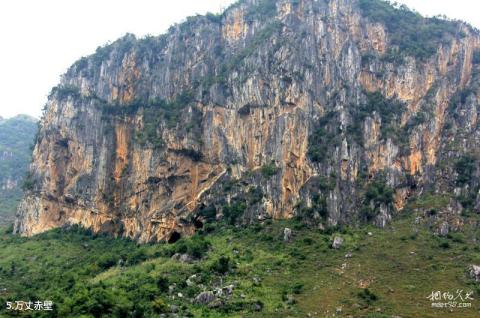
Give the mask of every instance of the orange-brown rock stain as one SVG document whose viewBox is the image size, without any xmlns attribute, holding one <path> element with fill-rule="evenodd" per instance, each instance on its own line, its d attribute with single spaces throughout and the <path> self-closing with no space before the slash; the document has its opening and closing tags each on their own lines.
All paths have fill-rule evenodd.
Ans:
<svg viewBox="0 0 480 318">
<path fill-rule="evenodd" d="M 223 28 L 223 37 L 229 41 L 237 41 L 241 39 L 246 34 L 247 30 L 247 26 L 244 20 L 244 9 L 239 8 L 234 11 L 232 15 L 227 17 L 227 20 Z"/>
<path fill-rule="evenodd" d="M 422 152 L 416 149 L 411 152 L 409 156 L 406 157 L 405 162 L 405 166 L 407 171 L 410 175 L 414 175 L 423 171 L 422 166 Z"/>
<path fill-rule="evenodd" d="M 116 144 L 115 153 L 115 161 L 114 178 L 116 183 L 118 184 L 122 178 L 122 176 L 124 173 L 124 169 L 126 169 L 128 164 L 129 142 L 131 137 L 128 133 L 126 124 L 118 124 L 115 128 L 115 146 Z"/>
</svg>

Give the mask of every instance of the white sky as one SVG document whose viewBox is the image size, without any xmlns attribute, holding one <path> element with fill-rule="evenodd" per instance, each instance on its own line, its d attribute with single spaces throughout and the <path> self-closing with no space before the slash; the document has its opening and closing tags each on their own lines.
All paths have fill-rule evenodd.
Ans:
<svg viewBox="0 0 480 318">
<path fill-rule="evenodd" d="M 97 47 L 109 41 L 113 41 L 128 32 L 140 37 L 148 34 L 155 35 L 163 33 L 175 22 L 180 22 L 187 16 L 212 12 L 220 12 L 222 8 L 234 2 L 233 0 L 136 0 L 6 0 L 0 2 L 0 37 L 2 44 L 0 51 L 0 116 L 9 117 L 22 113 L 39 117 L 47 95 L 52 87 L 58 83 L 60 75 L 74 62 L 82 56 L 93 53 Z M 426 15 L 444 14 L 450 17 L 467 21 L 480 29 L 480 2 L 473 0 L 396 0 Z"/>
</svg>

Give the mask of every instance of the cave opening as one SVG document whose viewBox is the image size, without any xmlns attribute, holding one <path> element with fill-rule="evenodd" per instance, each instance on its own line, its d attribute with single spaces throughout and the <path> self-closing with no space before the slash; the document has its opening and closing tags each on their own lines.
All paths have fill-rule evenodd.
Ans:
<svg viewBox="0 0 480 318">
<path fill-rule="evenodd" d="M 171 244 L 176 242 L 181 239 L 181 234 L 176 231 L 174 231 L 170 236 L 169 240 L 168 238 L 168 243 Z"/>
<path fill-rule="evenodd" d="M 196 229 L 200 229 L 204 227 L 204 225 L 203 221 L 199 218 L 195 218 L 195 219 L 193 223 Z"/>
</svg>

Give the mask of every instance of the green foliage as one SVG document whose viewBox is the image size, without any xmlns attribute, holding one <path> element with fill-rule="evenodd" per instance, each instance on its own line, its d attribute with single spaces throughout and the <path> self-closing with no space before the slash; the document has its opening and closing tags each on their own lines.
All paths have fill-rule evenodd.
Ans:
<svg viewBox="0 0 480 318">
<path fill-rule="evenodd" d="M 189 239 L 182 239 L 173 244 L 171 248 L 169 249 L 168 254 L 170 256 L 176 253 L 184 254 L 188 254 L 194 258 L 199 259 L 203 257 L 207 253 L 211 243 L 204 238 L 196 235 Z"/>
<path fill-rule="evenodd" d="M 402 143 L 402 134 L 399 124 L 399 120 L 402 114 L 406 110 L 405 104 L 399 101 L 395 98 L 386 98 L 378 91 L 376 92 L 365 92 L 366 98 L 366 103 L 362 104 L 358 108 L 354 108 L 354 113 L 352 114 L 353 120 L 353 124 L 349 126 L 347 132 L 357 143 L 362 144 L 363 142 L 362 138 L 363 134 L 362 126 L 367 116 L 372 116 L 375 111 L 381 117 L 381 138 L 391 138 L 401 143 Z"/>
<path fill-rule="evenodd" d="M 367 103 L 361 106 L 361 112 L 360 117 L 364 118 L 368 115 L 370 115 L 374 112 L 377 112 L 380 116 L 383 123 L 391 123 L 399 117 L 405 110 L 405 104 L 399 101 L 394 98 L 385 98 L 381 93 L 377 91 L 372 93 L 368 92 L 365 93 L 367 98 Z"/>
<path fill-rule="evenodd" d="M 147 36 L 138 40 L 133 34 L 128 33 L 112 43 L 97 47 L 95 53 L 87 57 L 82 57 L 72 65 L 67 72 L 70 75 L 76 76 L 79 75 L 89 78 L 93 78 L 99 74 L 102 63 L 109 61 L 119 64 L 123 61 L 124 56 L 134 51 L 135 51 L 135 57 L 141 64 L 140 60 L 148 56 L 151 60 L 156 61 L 155 53 L 160 51 L 166 46 L 166 35 L 158 36 Z"/>
<path fill-rule="evenodd" d="M 336 144 L 339 141 L 335 138 L 339 135 L 336 127 L 334 124 L 334 120 L 336 117 L 335 112 L 329 112 L 324 115 L 315 126 L 313 131 L 309 138 L 308 155 L 310 159 L 314 162 L 323 162 L 327 157 L 328 151 L 331 146 Z"/>
<path fill-rule="evenodd" d="M 231 268 L 232 267 L 231 260 L 229 257 L 222 256 L 219 258 L 212 264 L 211 269 L 216 272 L 220 274 L 226 274 Z"/>
<path fill-rule="evenodd" d="M 167 313 L 169 308 L 166 302 L 161 298 L 156 298 L 152 303 L 152 307 L 155 313 L 159 314 L 163 313 Z"/>
<path fill-rule="evenodd" d="M 368 185 L 365 195 L 366 200 L 370 201 L 374 201 L 376 203 L 382 203 L 386 205 L 393 203 L 393 196 L 394 192 L 392 188 L 386 185 L 386 183 L 382 181 L 374 181 Z"/>
<path fill-rule="evenodd" d="M 219 84 L 224 85 L 226 81 L 229 74 L 234 70 L 241 66 L 241 63 L 248 57 L 255 53 L 257 48 L 261 45 L 270 40 L 273 34 L 279 31 L 282 25 L 279 21 L 274 21 L 267 24 L 263 29 L 259 30 L 245 48 L 238 53 L 221 66 L 219 73 L 213 76 L 207 77 L 205 81 L 203 81 L 202 85 L 207 88 L 215 84 Z"/>
<path fill-rule="evenodd" d="M 23 180 L 21 187 L 21 188 L 24 192 L 33 190 L 35 185 L 35 181 L 31 172 L 28 172 Z"/>
<path fill-rule="evenodd" d="M 371 305 L 372 304 L 378 300 L 378 296 L 376 295 L 367 288 L 366 288 L 357 294 L 357 295 L 360 300 L 364 301 L 367 305 Z"/>
<path fill-rule="evenodd" d="M 457 35 L 459 29 L 457 23 L 436 17 L 432 18 L 424 18 L 416 12 L 410 10 L 404 5 L 397 7 L 387 1 L 377 0 L 360 0 L 359 5 L 364 15 L 374 22 L 380 23 L 384 25 L 389 33 L 388 37 L 391 44 L 398 47 L 398 51 L 392 50 L 388 52 L 385 58 L 393 62 L 400 62 L 403 56 L 408 55 L 419 59 L 424 60 L 434 55 L 441 43 L 446 43 L 453 37 Z"/>
<path fill-rule="evenodd" d="M 441 209 L 447 206 L 450 200 L 450 196 L 448 195 L 425 193 L 409 204 L 409 207 L 413 209 L 420 209 L 425 210 L 436 211 Z"/>
<path fill-rule="evenodd" d="M 445 249 L 449 249 L 451 247 L 449 242 L 447 241 L 442 241 L 439 245 L 440 248 Z"/>
<path fill-rule="evenodd" d="M 275 15 L 276 13 L 276 0 L 260 0 L 256 5 L 252 6 L 250 6 L 247 12 L 246 17 L 247 20 L 260 19 L 266 19 Z"/>
<path fill-rule="evenodd" d="M 241 217 L 244 213 L 247 207 L 246 202 L 242 202 L 238 201 L 240 202 L 235 202 L 230 205 L 227 205 L 223 206 L 223 212 L 224 218 L 227 223 L 232 225 L 236 223 L 239 217 Z"/>
<path fill-rule="evenodd" d="M 0 120 L 0 185 L 6 184 L 8 180 L 13 181 L 17 184 L 9 189 L 0 189 L 0 226 L 11 221 L 19 201 L 22 195 L 22 180 L 26 179 L 28 188 L 33 188 L 33 180 L 28 178 L 26 175 L 31 158 L 31 148 L 34 143 L 35 136 L 38 129 L 36 120 L 28 116 L 20 115 L 12 118 Z"/>
<path fill-rule="evenodd" d="M 193 95 L 191 91 L 184 91 L 179 94 L 171 101 L 157 98 L 148 100 L 137 99 L 126 105 L 114 104 L 109 104 L 97 97 L 98 105 L 101 109 L 105 119 L 109 119 L 113 116 L 122 117 L 135 115 L 142 111 L 143 119 L 143 128 L 137 131 L 135 135 L 136 141 L 143 146 L 149 146 L 155 148 L 162 148 L 165 144 L 161 136 L 160 128 L 164 126 L 171 129 L 176 128 L 180 121 L 181 117 L 185 114 L 183 110 L 193 102 Z M 199 129 L 202 117 L 198 114 L 193 115 L 190 123 L 185 123 L 188 125 L 179 129 L 194 128 Z"/>
<path fill-rule="evenodd" d="M 473 52 L 472 63 L 476 65 L 480 64 L 480 50 L 476 50 Z"/>
<path fill-rule="evenodd" d="M 53 88 L 49 96 L 50 99 L 53 95 L 54 96 L 60 101 L 67 99 L 69 97 L 76 99 L 81 97 L 80 89 L 78 87 L 71 85 L 66 84 L 64 85 L 60 85 Z"/>
<path fill-rule="evenodd" d="M 292 288 L 292 292 L 295 294 L 300 294 L 302 293 L 304 288 L 304 284 L 302 283 L 296 283 Z"/>
<path fill-rule="evenodd" d="M 455 169 L 457 173 L 457 177 L 456 181 L 457 185 L 462 186 L 469 183 L 472 180 L 475 169 L 476 163 L 476 161 L 474 157 L 470 155 L 466 154 L 467 155 L 464 155 L 459 159 L 455 162 Z"/>
<path fill-rule="evenodd" d="M 247 204 L 250 206 L 254 205 L 258 203 L 263 199 L 264 195 L 264 194 L 261 187 L 253 187 L 249 189 L 245 196 Z"/>
<path fill-rule="evenodd" d="M 334 189 L 336 184 L 335 176 L 326 177 L 324 176 L 320 176 L 318 179 L 318 183 L 317 185 L 320 191 L 330 191 Z"/>
<path fill-rule="evenodd" d="M 223 15 L 219 14 L 214 14 L 210 12 L 209 11 L 206 15 L 206 18 L 210 21 L 214 23 L 219 24 L 222 22 Z"/>
<path fill-rule="evenodd" d="M 276 165 L 275 162 L 271 162 L 271 163 L 264 164 L 261 168 L 261 172 L 262 174 L 265 178 L 269 178 L 277 174 L 279 170 Z"/>
<path fill-rule="evenodd" d="M 100 67 L 103 62 L 109 59 L 111 53 L 113 49 L 114 48 L 110 45 L 106 45 L 104 46 L 100 46 L 96 48 L 95 54 L 93 54 L 91 58 L 92 58 L 93 64 L 96 68 Z"/>
<path fill-rule="evenodd" d="M 216 217 L 216 210 L 215 206 L 211 205 L 209 206 L 200 208 L 200 209 L 197 215 L 202 217 L 207 221 L 215 221 Z"/>
<path fill-rule="evenodd" d="M 150 244 L 140 245 L 132 241 L 93 235 L 87 230 L 76 227 L 66 230 L 58 229 L 30 238 L 12 236 L 0 229 L 0 275 L 3 287 L 8 290 L 0 295 L 1 302 L 19 299 L 48 299 L 54 302 L 54 311 L 48 313 L 48 317 L 156 317 L 164 313 L 170 313 L 175 305 L 179 317 L 303 317 L 315 307 L 319 317 L 327 316 L 342 304 L 342 315 L 356 317 L 380 317 L 376 308 L 382 308 L 382 313 L 389 317 L 401 312 L 403 316 L 414 317 L 419 315 L 419 309 L 430 305 L 425 297 L 430 291 L 438 289 L 438 281 L 430 278 L 442 276 L 442 290 L 469 289 L 475 283 L 465 275 L 465 268 L 479 262 L 478 248 L 472 248 L 478 230 L 475 226 L 479 215 L 471 215 L 465 220 L 464 233 L 452 233 L 444 238 L 439 238 L 414 220 L 418 215 L 407 213 L 401 218 L 392 221 L 392 228 L 378 229 L 366 226 L 328 231 L 298 226 L 297 220 L 280 220 L 247 227 L 220 226 L 206 236 L 211 247 L 193 263 L 181 263 L 171 258 L 171 251 L 178 243 L 201 240 L 199 237 L 183 238 L 174 244 Z M 200 292 L 234 284 L 233 294 L 223 298 L 221 307 L 196 304 L 192 301 Z M 345 250 L 352 251 L 353 257 L 348 260 L 349 268 L 368 269 L 366 279 L 373 276 L 367 291 L 356 288 L 358 281 L 366 278 L 340 274 L 339 269 L 345 263 Z M 331 249 L 331 236 L 339 230 L 344 238 L 344 250 Z M 282 238 L 285 226 L 294 230 L 294 237 L 287 245 Z M 464 317 L 477 317 L 476 308 L 463 308 Z M 421 311 L 422 317 L 436 317 L 438 312 Z M 12 316 L 4 307 L 0 307 L 0 317 Z M 404 299 L 418 299 L 420 302 L 410 303 Z M 317 307 L 321 301 L 322 308 Z"/>
<path fill-rule="evenodd" d="M 394 190 L 389 186 L 382 180 L 374 180 L 368 184 L 365 193 L 365 198 L 364 203 L 360 210 L 361 216 L 364 220 L 369 221 L 373 219 L 378 215 L 380 207 L 382 204 L 388 207 L 392 205 L 394 200 Z"/>
<path fill-rule="evenodd" d="M 452 114 L 456 119 L 458 115 L 457 110 L 459 106 L 463 105 L 467 102 L 467 98 L 472 94 L 475 92 L 469 87 L 467 87 L 467 88 L 459 90 L 452 96 L 450 102 L 448 110 L 450 114 Z"/>
<path fill-rule="evenodd" d="M 327 202 L 324 194 L 317 193 L 313 195 L 312 200 L 312 206 L 307 208 L 303 202 L 299 205 L 299 209 L 298 211 L 297 218 L 307 223 L 311 223 L 315 218 L 315 214 L 318 213 L 322 220 L 326 220 L 328 216 Z"/>
</svg>

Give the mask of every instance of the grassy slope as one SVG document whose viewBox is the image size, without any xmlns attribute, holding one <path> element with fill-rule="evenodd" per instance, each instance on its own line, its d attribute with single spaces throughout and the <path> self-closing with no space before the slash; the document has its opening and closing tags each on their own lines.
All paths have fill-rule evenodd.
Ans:
<svg viewBox="0 0 480 318">
<path fill-rule="evenodd" d="M 91 317 L 103 314 L 107 317 L 132 317 L 132 312 L 149 317 L 168 309 L 169 304 L 177 304 L 182 312 L 198 317 L 303 317 L 308 313 L 320 317 L 389 317 L 395 314 L 404 317 L 478 317 L 480 313 L 478 300 L 480 287 L 468 278 L 465 271 L 470 263 L 480 264 L 479 248 L 473 242 L 480 233 L 467 224 L 464 235 L 456 233 L 448 238 L 439 238 L 431 234 L 425 226 L 415 225 L 413 213 L 408 213 L 383 230 L 369 227 L 342 230 L 346 242 L 340 250 L 330 249 L 332 234 L 305 228 L 293 221 L 281 221 L 245 229 L 225 228 L 205 235 L 211 246 L 202 260 L 189 265 L 170 260 L 170 256 L 183 242 L 170 245 L 156 244 L 141 246 L 129 241 L 99 237 L 93 239 L 83 231 L 64 232 L 57 230 L 29 239 L 2 234 L 0 238 L 0 287 L 8 290 L 0 301 L 24 299 L 52 299 L 57 305 L 57 315 L 61 317 Z M 475 290 L 473 308 L 448 310 L 430 308 L 430 302 L 426 297 L 434 290 L 454 292 L 458 289 Z M 223 286 L 235 282 L 239 284 L 223 309 L 210 309 L 205 306 L 193 305 L 188 300 L 204 289 L 210 290 L 221 282 Z M 222 275 L 212 270 L 212 265 L 222 256 L 228 256 L 234 265 L 228 274 Z M 282 231 L 285 226 L 293 227 L 294 240 L 289 243 L 282 242 Z M 379 299 L 368 302 L 357 295 L 367 286 Z M 181 291 L 183 299 L 169 297 L 168 285 L 176 284 L 174 295 Z M 186 286 L 185 281 L 192 274 L 199 274 L 196 286 Z M 114 265 L 120 257 L 131 264 L 123 267 Z M 260 301 L 264 308 L 259 312 L 253 311 L 253 306 Z M 293 297 L 295 304 L 288 304 L 287 299 Z M 346 252 L 351 252 L 353 256 L 345 259 Z M 333 315 L 340 306 L 341 314 Z M 0 315 L 8 315 L 0 310 Z"/>
</svg>

